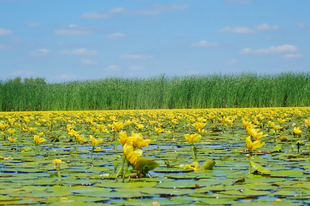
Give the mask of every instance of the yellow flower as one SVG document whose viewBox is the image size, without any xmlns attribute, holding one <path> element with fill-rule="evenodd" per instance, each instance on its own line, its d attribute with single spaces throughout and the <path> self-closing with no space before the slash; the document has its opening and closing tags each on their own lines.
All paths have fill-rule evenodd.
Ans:
<svg viewBox="0 0 310 206">
<path fill-rule="evenodd" d="M 23 132 L 27 132 L 28 130 L 26 125 L 24 125 L 23 124 L 22 129 Z"/>
<path fill-rule="evenodd" d="M 8 137 L 8 140 L 12 143 L 14 143 L 17 139 L 18 138 L 13 139 L 12 137 Z"/>
<path fill-rule="evenodd" d="M 34 140 L 36 145 L 38 145 L 44 142 L 45 142 L 46 139 L 45 138 L 41 138 L 37 135 L 34 135 Z"/>
<path fill-rule="evenodd" d="M 200 130 L 204 128 L 206 125 L 206 123 L 198 122 L 194 123 L 193 125 L 196 130 L 199 130 L 200 128 Z"/>
<path fill-rule="evenodd" d="M 72 129 L 67 133 L 70 135 L 76 137 L 78 135 L 79 131 L 76 131 Z"/>
<path fill-rule="evenodd" d="M 15 131 L 14 129 L 8 129 L 7 132 L 12 135 Z"/>
<path fill-rule="evenodd" d="M 87 139 L 82 136 L 78 135 L 77 134 L 76 138 L 79 143 L 87 141 Z"/>
<path fill-rule="evenodd" d="M 306 126 L 308 129 L 310 126 L 310 118 L 305 120 Z"/>
<path fill-rule="evenodd" d="M 187 141 L 191 144 L 192 144 L 197 141 L 200 141 L 202 137 L 201 135 L 194 133 L 196 134 L 185 134 L 184 136 Z"/>
<path fill-rule="evenodd" d="M 129 164 L 135 165 L 137 161 L 137 158 L 140 156 L 142 156 L 143 151 L 140 149 L 134 151 L 132 145 L 128 143 L 126 143 L 123 148 L 123 151 L 127 160 L 131 163 Z"/>
<path fill-rule="evenodd" d="M 143 139 L 143 137 L 141 133 L 136 133 L 132 132 L 131 134 L 131 138 L 130 136 L 129 141 L 131 141 L 133 146 L 140 149 L 145 146 L 148 148 L 149 144 L 151 141 L 151 139 Z"/>
<path fill-rule="evenodd" d="M 137 124 L 138 129 L 141 129 L 145 126 L 143 124 Z"/>
<path fill-rule="evenodd" d="M 277 131 L 278 130 L 282 129 L 284 127 L 282 127 L 278 125 L 273 125 L 273 129 Z"/>
<path fill-rule="evenodd" d="M 33 132 L 34 130 L 34 128 L 32 127 L 30 127 L 28 128 L 29 132 Z"/>
<path fill-rule="evenodd" d="M 252 152 L 256 149 L 260 147 L 264 146 L 265 142 L 261 143 L 261 142 L 257 140 L 253 142 L 252 143 L 251 136 L 248 136 L 246 139 L 246 146 L 249 151 Z"/>
<path fill-rule="evenodd" d="M 160 128 L 156 128 L 155 126 L 155 132 L 158 134 L 162 133 L 164 130 Z"/>
<path fill-rule="evenodd" d="M 259 140 L 264 137 L 268 136 L 268 134 L 265 134 L 264 136 L 263 132 L 259 132 L 259 133 L 257 132 L 261 130 L 259 129 L 249 129 L 248 131 L 249 135 L 253 137 L 255 140 Z"/>
<path fill-rule="evenodd" d="M 94 147 L 98 145 L 100 143 L 104 141 L 101 139 L 98 140 L 96 139 L 91 135 L 90 134 L 90 139 L 92 143 L 93 148 Z"/>
<path fill-rule="evenodd" d="M 186 170 L 187 169 L 191 169 L 195 171 L 196 173 L 199 168 L 199 163 L 197 162 L 195 166 L 196 167 L 194 167 L 190 165 L 189 164 L 184 166 Z"/>
<path fill-rule="evenodd" d="M 119 137 L 118 141 L 120 142 L 121 146 L 125 146 L 123 145 L 128 141 L 127 132 L 125 131 L 121 131 L 123 132 L 119 132 Z"/>
<path fill-rule="evenodd" d="M 300 130 L 300 127 L 294 127 L 293 130 L 294 135 L 299 135 L 303 132 Z"/>
<path fill-rule="evenodd" d="M 63 160 L 58 159 L 54 159 L 53 162 L 53 164 L 55 164 L 66 163 L 62 161 Z"/>
<path fill-rule="evenodd" d="M 281 124 L 287 121 L 284 119 L 280 119 L 279 117 L 278 121 L 280 125 Z"/>
<path fill-rule="evenodd" d="M 94 127 L 91 127 L 92 132 L 94 133 L 98 133 L 99 131 L 100 130 Z"/>
<path fill-rule="evenodd" d="M 103 150 L 99 147 L 97 147 L 94 151 L 99 152 Z"/>
<path fill-rule="evenodd" d="M 114 121 L 113 126 L 117 132 L 118 131 L 121 130 L 125 125 L 121 122 L 115 122 Z"/>
</svg>

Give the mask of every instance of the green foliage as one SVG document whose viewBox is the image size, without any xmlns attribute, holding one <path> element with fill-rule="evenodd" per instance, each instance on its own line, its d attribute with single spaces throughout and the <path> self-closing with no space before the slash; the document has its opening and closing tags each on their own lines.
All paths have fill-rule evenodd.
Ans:
<svg viewBox="0 0 310 206">
<path fill-rule="evenodd" d="M 283 73 L 271 75 L 259 75 L 251 73 L 247 73 L 235 75 L 223 75 L 219 74 L 207 75 L 197 75 L 178 77 L 167 77 L 163 75 L 150 78 L 107 78 L 98 80 L 74 81 L 59 83 L 46 83 L 44 78 L 26 78 L 23 80 L 19 77 L 4 81 L 0 81 L 0 111 L 46 111 L 69 110 L 99 110 L 122 109 L 147 109 L 218 108 L 270 107 L 281 107 L 308 106 L 310 103 L 310 72 L 306 73 Z"/>
<path fill-rule="evenodd" d="M 207 160 L 200 166 L 199 171 L 212 170 L 213 170 L 213 168 L 215 165 L 216 164 L 214 160 Z"/>
<path fill-rule="evenodd" d="M 144 178 L 148 172 L 158 167 L 160 165 L 153 160 L 146 159 L 142 157 L 140 157 L 137 162 L 135 166 L 135 169 L 138 173 L 139 174 L 137 175 L 142 174 Z"/>
</svg>

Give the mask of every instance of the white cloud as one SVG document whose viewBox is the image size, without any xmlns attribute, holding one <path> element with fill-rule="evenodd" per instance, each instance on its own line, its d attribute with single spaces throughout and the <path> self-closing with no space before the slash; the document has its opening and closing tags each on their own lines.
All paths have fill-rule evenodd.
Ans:
<svg viewBox="0 0 310 206">
<path fill-rule="evenodd" d="M 99 19 L 106 19 L 110 18 L 114 16 L 114 14 L 120 13 L 124 11 L 124 8 L 120 8 L 122 7 L 118 8 L 115 8 L 105 12 L 98 12 L 96 11 L 82 14 L 80 17 L 82 18 Z"/>
<path fill-rule="evenodd" d="M 117 8 L 116 8 L 109 10 L 109 13 L 119 13 L 124 11 L 125 9 L 121 7 Z"/>
<path fill-rule="evenodd" d="M 69 80 L 75 79 L 77 77 L 74 75 L 63 74 L 59 76 L 58 79 Z"/>
<path fill-rule="evenodd" d="M 23 39 L 16 37 L 11 38 L 9 39 L 9 43 L 16 45 L 22 44 L 24 41 Z"/>
<path fill-rule="evenodd" d="M 86 35 L 94 33 L 92 32 L 94 31 L 90 28 L 82 27 L 75 24 L 71 24 L 66 27 L 59 29 L 55 30 L 54 33 L 54 34 L 59 35 Z"/>
<path fill-rule="evenodd" d="M 231 3 L 244 4 L 248 4 L 252 3 L 252 0 L 226 0 L 227 3 Z"/>
<path fill-rule="evenodd" d="M 104 69 L 106 71 L 117 71 L 121 69 L 121 67 L 114 65 L 112 65 Z"/>
<path fill-rule="evenodd" d="M 238 53 L 243 54 L 251 53 L 252 49 L 251 51 L 251 48 L 245 48 L 243 49 Z"/>
<path fill-rule="evenodd" d="M 256 27 L 256 30 L 259 31 L 264 31 L 273 30 L 277 30 L 280 28 L 276 25 L 271 26 L 265 23 L 262 24 Z"/>
<path fill-rule="evenodd" d="M 118 40 L 123 39 L 127 36 L 121 33 L 113 33 L 115 34 L 111 34 L 106 37 L 109 39 Z"/>
<path fill-rule="evenodd" d="M 17 70 L 19 71 L 15 71 L 11 73 L 11 75 L 18 76 L 26 76 L 24 75 L 28 76 L 36 74 L 35 73 L 35 72 L 27 70 Z"/>
<path fill-rule="evenodd" d="M 307 26 L 303 23 L 296 23 L 296 26 L 299 28 L 303 28 Z"/>
<path fill-rule="evenodd" d="M 89 31 L 77 30 L 59 29 L 61 30 L 56 30 L 53 32 L 57 35 L 85 35 L 92 34 Z"/>
<path fill-rule="evenodd" d="M 247 27 L 236 27 L 232 28 L 230 27 L 226 27 L 220 30 L 219 31 L 219 32 L 224 33 L 255 33 L 255 30 L 252 29 Z"/>
<path fill-rule="evenodd" d="M 194 71 L 190 71 L 186 73 L 189 75 L 198 75 L 200 73 L 195 71 Z"/>
<path fill-rule="evenodd" d="M 98 63 L 96 61 L 88 59 L 82 59 L 79 63 L 83 65 L 95 65 Z"/>
<path fill-rule="evenodd" d="M 31 27 L 37 27 L 41 26 L 41 23 L 39 22 L 29 22 L 25 23 L 26 26 Z"/>
<path fill-rule="evenodd" d="M 204 40 L 197 43 L 194 43 L 189 46 L 193 47 L 206 47 L 215 46 L 218 44 L 215 42 L 209 42 Z"/>
<path fill-rule="evenodd" d="M 232 60 L 228 60 L 227 63 L 227 64 L 232 65 L 237 63 L 239 62 L 235 59 L 230 59 Z"/>
<path fill-rule="evenodd" d="M 45 49 L 41 49 L 34 51 L 30 52 L 30 55 L 35 56 L 44 56 L 50 52 L 50 50 L 43 48 Z"/>
<path fill-rule="evenodd" d="M 149 8 L 148 8 L 137 10 L 127 10 L 123 8 L 116 8 L 103 12 L 98 12 L 96 11 L 82 14 L 80 17 L 83 18 L 102 19 L 107 19 L 113 17 L 117 14 L 124 14 L 143 15 L 157 15 L 162 13 L 167 12 L 178 10 L 183 10 L 188 8 L 188 6 L 186 5 L 172 4 L 174 5 L 167 5 L 167 6 L 159 4 L 157 4 Z"/>
<path fill-rule="evenodd" d="M 287 58 L 292 59 L 304 57 L 300 54 L 286 54 L 282 57 L 285 58 Z"/>
<path fill-rule="evenodd" d="M 144 60 L 153 58 L 153 57 L 152 55 L 148 55 L 134 54 L 128 54 L 120 56 L 120 58 L 118 59 L 125 60 L 130 60 L 134 59 L 139 60 Z"/>
<path fill-rule="evenodd" d="M 272 46 L 268 48 L 264 48 L 255 50 L 253 50 L 250 48 L 246 48 L 241 50 L 239 53 L 242 54 L 254 53 L 255 54 L 268 54 L 275 53 L 290 52 L 294 52 L 298 51 L 298 48 L 296 46 L 285 44 L 286 45 L 276 46 Z"/>
<path fill-rule="evenodd" d="M 60 52 L 61 54 L 72 55 L 97 55 L 98 53 L 97 51 L 93 50 L 88 50 L 84 48 L 80 48 L 82 49 L 70 50 L 72 51 L 66 50 Z"/>
<path fill-rule="evenodd" d="M 10 49 L 10 47 L 2 44 L 0 42 L 0 50 L 5 50 Z"/>
<path fill-rule="evenodd" d="M 138 10 L 128 11 L 126 12 L 130 14 L 145 15 L 157 15 L 166 12 L 178 10 L 183 10 L 188 8 L 188 5 L 181 5 L 177 4 L 165 6 L 160 4 L 156 4 L 150 8 Z"/>
<path fill-rule="evenodd" d="M 129 69 L 135 71 L 139 70 L 143 70 L 146 68 L 139 66 L 130 66 Z"/>
<path fill-rule="evenodd" d="M 13 33 L 12 31 L 8 30 L 9 29 L 0 28 L 0 36 L 3 35 L 9 35 Z"/>
<path fill-rule="evenodd" d="M 219 32 L 224 33 L 235 33 L 244 34 L 255 33 L 265 31 L 275 31 L 279 29 L 279 26 L 275 25 L 272 26 L 265 23 L 262 24 L 257 26 L 253 28 L 245 27 L 226 27 L 220 30 L 219 31 Z"/>
</svg>

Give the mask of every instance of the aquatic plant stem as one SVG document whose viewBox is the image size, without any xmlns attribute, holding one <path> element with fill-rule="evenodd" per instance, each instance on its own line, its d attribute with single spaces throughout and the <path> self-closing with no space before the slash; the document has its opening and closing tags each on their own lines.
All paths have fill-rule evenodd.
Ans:
<svg viewBox="0 0 310 206">
<path fill-rule="evenodd" d="M 91 153 L 91 162 L 93 159 L 93 152 L 95 147 L 93 145 Z"/>
<path fill-rule="evenodd" d="M 123 174 L 122 182 L 124 183 L 124 179 L 128 169 L 129 163 L 128 159 L 127 161 L 126 159 L 126 165 L 125 170 Z"/>
<path fill-rule="evenodd" d="M 57 168 L 59 182 L 59 185 L 62 186 L 61 176 L 60 171 L 60 167 L 58 170 Z"/>
<path fill-rule="evenodd" d="M 249 157 L 249 174 L 251 174 L 251 160 L 252 152 L 250 150 Z"/>
<path fill-rule="evenodd" d="M 197 161 L 196 152 L 193 144 L 191 144 L 192 152 L 194 160 L 193 162 L 196 162 Z"/>
<path fill-rule="evenodd" d="M 121 167 L 118 172 L 116 176 L 117 178 L 118 176 L 123 174 L 123 169 L 125 161 L 125 155 L 123 152 L 122 159 L 122 163 Z"/>
</svg>

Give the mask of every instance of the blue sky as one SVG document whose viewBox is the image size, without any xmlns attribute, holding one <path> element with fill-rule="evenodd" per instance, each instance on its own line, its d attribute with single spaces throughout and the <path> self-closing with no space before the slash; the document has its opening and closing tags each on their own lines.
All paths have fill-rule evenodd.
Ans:
<svg viewBox="0 0 310 206">
<path fill-rule="evenodd" d="M 159 0 L 155 1 L 149 0 L 76 0 L 72 1 L 56 0 L 0 0 L 0 79 L 4 80 L 16 77 L 43 77 L 50 82 L 95 79 L 110 77 L 152 77 L 163 74 L 170 76 L 180 76 L 196 74 L 209 74 L 218 73 L 227 74 L 247 72 L 254 72 L 260 74 L 272 74 L 282 72 L 309 72 L 310 58 L 310 17 L 309 12 L 310 0 Z"/>
</svg>

